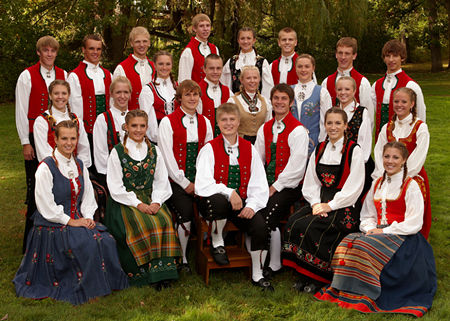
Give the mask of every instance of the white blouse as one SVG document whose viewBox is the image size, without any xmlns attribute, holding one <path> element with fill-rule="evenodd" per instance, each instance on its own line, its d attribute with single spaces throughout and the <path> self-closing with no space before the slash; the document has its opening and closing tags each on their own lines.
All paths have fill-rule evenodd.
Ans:
<svg viewBox="0 0 450 321">
<path fill-rule="evenodd" d="M 154 107 L 154 95 L 152 90 L 149 86 L 145 85 L 143 87 L 139 97 L 139 103 L 140 109 L 144 110 L 148 115 L 148 124 L 147 135 L 151 141 L 156 142 L 158 141 L 158 124 L 156 114 Z M 176 92 L 170 78 L 167 79 L 157 78 L 154 84 L 159 83 L 155 87 L 160 96 L 165 100 L 169 107 L 168 114 L 172 113 L 174 110 L 174 98 Z"/>
<path fill-rule="evenodd" d="M 297 126 L 288 136 L 288 144 L 290 151 L 289 159 L 283 171 L 278 176 L 277 180 L 273 183 L 273 187 L 279 192 L 286 188 L 296 188 L 303 179 L 308 159 L 308 150 L 309 138 L 307 130 L 304 126 Z M 262 125 L 258 131 L 256 140 L 254 145 L 260 156 L 263 163 L 264 164 L 266 160 L 265 149 L 265 144 L 264 125 Z M 279 121 L 275 120 L 272 128 L 273 138 L 272 142 L 276 143 L 278 139 L 278 135 L 285 130 L 285 125 L 282 120 Z"/>
<path fill-rule="evenodd" d="M 416 147 L 412 153 L 409 156 L 407 161 L 408 175 L 412 177 L 417 176 L 424 164 L 426 159 L 429 146 L 430 135 L 426 124 L 422 123 L 419 127 L 416 134 L 417 141 L 416 142 Z M 375 167 L 372 177 L 374 179 L 383 175 L 384 170 L 382 157 L 384 144 L 388 143 L 386 129 L 388 124 L 384 125 L 379 134 L 377 142 L 374 149 Z M 411 125 L 410 124 L 412 120 L 412 114 L 410 114 L 402 120 L 396 120 L 393 135 L 397 139 L 408 137 L 418 119 Z"/>
<path fill-rule="evenodd" d="M 262 80 L 262 85 L 261 94 L 267 98 L 271 97 L 270 96 L 270 92 L 274 84 L 272 76 L 270 67 L 268 61 L 264 59 L 262 67 L 262 75 L 260 75 Z M 247 53 L 240 52 L 238 60 L 236 62 L 235 67 L 237 70 L 241 70 L 241 68 L 248 65 L 256 66 L 256 54 L 254 50 Z M 230 59 L 224 64 L 222 75 L 220 81 L 231 89 L 232 87 L 232 78 L 230 66 Z"/>
<path fill-rule="evenodd" d="M 218 193 L 224 195 L 229 199 L 234 189 L 228 187 L 223 183 L 218 184 L 214 178 L 215 156 L 211 144 L 206 144 L 200 151 L 196 162 L 197 173 L 195 181 L 195 193 L 202 197 L 207 197 Z M 263 164 L 256 150 L 252 144 L 251 174 L 247 188 L 247 198 L 245 201 L 245 207 L 251 208 L 255 213 L 266 206 L 269 196 L 269 189 Z M 238 165 L 239 147 L 239 140 L 232 146 L 224 137 L 224 146 L 225 150 L 229 156 L 230 165 Z"/>
<path fill-rule="evenodd" d="M 148 61 L 148 59 L 146 56 L 143 60 L 139 58 L 133 54 L 132 57 L 139 63 L 136 63 L 134 67 L 136 72 L 139 74 L 141 82 L 142 87 L 151 81 L 152 81 L 153 72 L 154 72 Z M 119 64 L 114 71 L 113 75 L 113 79 L 119 76 L 126 76 L 125 70 L 123 69 L 122 65 Z"/>
<path fill-rule="evenodd" d="M 356 146 L 353 151 L 349 175 L 341 190 L 335 194 L 334 198 L 328 204 L 332 210 L 336 210 L 345 207 L 354 205 L 361 194 L 364 185 L 365 177 L 365 171 L 363 155 L 360 147 Z M 315 153 L 312 152 L 308 165 L 302 190 L 303 195 L 305 199 L 309 204 L 313 205 L 321 202 L 320 194 L 322 185 L 316 173 Z M 334 165 L 340 165 L 342 155 L 341 153 L 344 138 L 342 138 L 333 145 L 330 141 L 326 146 L 319 164 Z"/>
<path fill-rule="evenodd" d="M 184 171 L 179 168 L 173 152 L 173 131 L 169 117 L 165 117 L 160 122 L 158 144 L 163 154 L 170 178 L 184 189 L 191 183 L 185 176 Z M 182 119 L 183 124 L 186 129 L 187 143 L 198 142 L 198 126 L 197 113 L 192 116 L 186 113 L 185 114 Z M 210 123 L 206 118 L 206 130 L 205 143 L 212 139 L 213 139 L 213 131 Z M 183 107 L 179 108 L 184 112 Z"/>
<path fill-rule="evenodd" d="M 107 184 L 112 198 L 117 202 L 128 206 L 137 207 L 141 202 L 133 191 L 127 192 L 123 182 L 123 174 L 121 162 L 117 153 L 116 149 L 113 149 L 108 159 L 107 172 Z M 152 192 L 151 197 L 152 203 L 159 203 L 161 206 L 172 194 L 167 171 L 160 149 L 155 145 L 157 157 L 152 188 Z M 148 151 L 148 147 L 145 141 L 138 143 L 129 138 L 126 140 L 126 146 L 128 150 L 128 155 L 133 159 L 140 162 L 146 158 Z"/>
<path fill-rule="evenodd" d="M 374 203 L 374 199 L 382 200 L 382 202 L 388 200 L 395 200 L 400 196 L 401 190 L 401 186 L 403 182 L 403 171 L 400 172 L 391 176 L 391 180 L 385 179 L 382 185 L 378 187 L 374 195 L 374 187 L 376 183 L 376 180 L 373 181 L 371 188 L 365 199 L 361 212 L 360 221 L 361 219 L 360 230 L 365 233 L 377 227 L 377 211 Z M 383 233 L 389 234 L 408 235 L 414 234 L 420 231 L 423 225 L 424 203 L 422 194 L 416 181 L 412 180 L 409 185 L 405 197 L 406 209 L 405 214 L 405 218 L 403 222 L 394 221 L 390 226 L 383 228 Z"/>
<path fill-rule="evenodd" d="M 94 161 L 96 169 L 98 173 L 106 175 L 107 171 L 107 163 L 109 155 L 108 146 L 108 139 L 107 135 L 108 125 L 104 116 L 99 114 L 94 124 L 93 131 Z M 123 141 L 124 133 L 123 125 L 125 124 L 125 117 L 128 111 L 123 112 L 115 107 L 113 101 L 111 101 L 110 109 L 113 119 L 115 128 L 119 133 L 119 138 L 121 143 Z"/>
<path fill-rule="evenodd" d="M 36 118 L 33 128 L 37 159 L 40 163 L 45 157 L 52 155 L 53 149 L 48 142 L 48 123 L 46 119 L 41 115 Z M 82 120 L 79 117 L 79 134 L 77 148 L 77 157 L 82 160 L 86 167 L 91 167 L 91 158 L 90 147 L 88 139 L 84 127 Z M 61 112 L 52 106 L 51 109 L 53 118 L 54 118 L 57 124 L 62 121 L 71 119 L 68 112 L 67 107 L 64 112 Z M 45 112 L 48 114 L 48 111 Z"/>
<path fill-rule="evenodd" d="M 52 191 L 53 187 L 53 176 L 47 164 L 43 162 L 39 165 L 35 175 L 36 179 L 35 198 L 38 211 L 45 219 L 51 222 L 66 225 L 70 219 L 70 216 L 64 213 L 64 207 L 55 203 L 54 196 Z M 93 188 L 89 177 L 89 173 L 86 166 L 83 166 L 84 192 L 81 198 L 80 213 L 83 217 L 92 219 L 97 208 L 97 204 L 95 198 Z M 57 150 L 55 150 L 55 157 L 58 162 L 58 168 L 62 175 L 67 178 L 73 177 L 72 180 L 77 194 L 80 187 L 76 182 L 75 178 L 79 176 L 78 168 L 75 160 L 72 156 L 69 160 Z"/>
</svg>

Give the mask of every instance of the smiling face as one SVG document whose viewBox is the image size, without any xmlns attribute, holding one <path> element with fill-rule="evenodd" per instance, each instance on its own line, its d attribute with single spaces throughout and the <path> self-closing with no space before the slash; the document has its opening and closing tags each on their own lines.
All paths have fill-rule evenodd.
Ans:
<svg viewBox="0 0 450 321">
<path fill-rule="evenodd" d="M 291 103 L 289 100 L 289 96 L 286 92 L 275 91 L 272 96 L 271 102 L 272 104 L 273 110 L 277 119 L 281 119 L 287 115 L 290 111 L 291 106 L 293 105 L 293 100 Z"/>
<path fill-rule="evenodd" d="M 52 102 L 52 106 L 54 107 L 58 110 L 62 112 L 66 111 L 66 107 L 69 97 L 69 92 L 67 87 L 63 85 L 55 85 L 49 94 L 49 96 Z"/>
<path fill-rule="evenodd" d="M 294 53 L 296 45 L 297 45 L 297 37 L 295 32 L 287 32 L 281 31 L 279 34 L 278 42 L 278 46 L 280 47 L 282 51 L 282 55 L 287 57 Z"/>
<path fill-rule="evenodd" d="M 344 120 L 341 114 L 337 113 L 330 113 L 326 115 L 325 124 L 325 129 L 328 135 L 330 142 L 334 144 L 336 142 L 344 136 L 344 133 L 347 127 L 347 125 Z"/>
<path fill-rule="evenodd" d="M 148 35 L 143 34 L 139 34 L 135 36 L 133 40 L 130 44 L 133 49 L 133 51 L 134 55 L 141 59 L 147 58 L 146 57 L 146 56 L 148 49 L 150 45 L 150 40 L 148 36 Z"/>
<path fill-rule="evenodd" d="M 81 48 L 84 55 L 84 59 L 89 62 L 95 65 L 97 65 L 100 61 L 100 60 L 102 53 L 102 43 L 103 42 L 92 39 L 88 39 L 86 42 L 85 47 Z"/>
<path fill-rule="evenodd" d="M 57 149 L 61 154 L 67 158 L 70 158 L 77 145 L 78 137 L 76 128 L 69 128 L 61 127 L 58 132 L 58 136 L 56 138 L 55 136 L 55 141 L 57 148 Z"/>
<path fill-rule="evenodd" d="M 254 93 L 258 90 L 260 79 L 259 71 L 257 70 L 245 70 L 240 79 L 245 91 L 249 93 Z"/>
<path fill-rule="evenodd" d="M 402 59 L 400 55 L 398 54 L 391 53 L 387 53 L 384 57 L 384 59 L 383 59 L 387 67 L 387 73 L 393 73 L 397 71 L 401 68 Z"/>
<path fill-rule="evenodd" d="M 203 68 L 205 73 L 205 78 L 215 84 L 218 84 L 221 76 L 222 75 L 223 63 L 221 59 L 206 59 L 206 64 Z"/>
<path fill-rule="evenodd" d="M 172 59 L 170 56 L 164 55 L 159 55 L 156 60 L 155 62 L 155 66 L 158 77 L 165 79 L 169 78 L 172 70 Z"/>
<path fill-rule="evenodd" d="M 312 80 L 312 76 L 315 69 L 315 68 L 311 60 L 307 58 L 298 58 L 296 64 L 296 71 L 298 78 L 301 83 L 306 83 Z"/>
<path fill-rule="evenodd" d="M 37 55 L 39 56 L 39 60 L 42 66 L 49 70 L 53 68 L 57 54 L 57 50 L 56 49 L 49 46 L 46 46 L 37 51 Z"/>
<path fill-rule="evenodd" d="M 113 99 L 115 107 L 120 110 L 123 111 L 127 110 L 129 101 L 131 96 L 131 91 L 128 84 L 124 82 L 117 82 L 114 87 L 111 93 L 111 98 Z"/>
<path fill-rule="evenodd" d="M 350 80 L 345 79 L 339 79 L 336 85 L 336 93 L 342 108 L 346 107 L 349 104 L 354 101 L 354 98 L 356 90 L 354 87 L 354 83 Z"/>
<path fill-rule="evenodd" d="M 200 41 L 205 42 L 207 41 L 210 35 L 211 31 L 211 25 L 209 21 L 203 20 L 204 21 L 200 21 L 197 25 L 192 27 L 193 31 L 195 32 L 196 36 Z"/>
<path fill-rule="evenodd" d="M 338 69 L 342 71 L 350 69 L 353 65 L 353 61 L 356 59 L 357 53 L 354 53 L 352 47 L 343 46 L 339 46 L 336 50 L 336 57 L 338 64 Z"/>
<path fill-rule="evenodd" d="M 240 122 L 239 116 L 235 113 L 231 113 L 223 112 L 225 113 L 221 113 L 217 119 L 217 123 L 222 135 L 230 141 L 229 137 L 230 138 L 233 137 L 237 134 Z"/>
<path fill-rule="evenodd" d="M 389 147 L 387 148 L 386 148 L 383 154 L 383 165 L 386 172 L 386 174 L 390 176 L 400 172 L 402 168 L 406 161 L 403 157 L 399 149 L 393 147 Z"/>
<path fill-rule="evenodd" d="M 143 117 L 133 117 L 126 123 L 125 124 L 125 129 L 128 133 L 129 138 L 139 143 L 143 141 L 146 134 L 147 128 L 147 122 L 145 118 Z"/>
<path fill-rule="evenodd" d="M 196 109 L 200 99 L 200 92 L 196 89 L 188 91 L 184 91 L 181 96 L 181 106 L 186 113 L 193 115 L 196 111 Z"/>
<path fill-rule="evenodd" d="M 242 52 L 245 53 L 251 52 L 256 41 L 256 39 L 253 35 L 253 31 L 241 31 L 238 36 L 238 43 Z"/>
<path fill-rule="evenodd" d="M 410 94 L 409 96 L 406 92 L 400 91 L 394 93 L 393 100 L 393 109 L 399 119 L 401 120 L 408 116 L 411 112 L 412 108 L 414 107 L 414 103 L 411 99 Z"/>
</svg>

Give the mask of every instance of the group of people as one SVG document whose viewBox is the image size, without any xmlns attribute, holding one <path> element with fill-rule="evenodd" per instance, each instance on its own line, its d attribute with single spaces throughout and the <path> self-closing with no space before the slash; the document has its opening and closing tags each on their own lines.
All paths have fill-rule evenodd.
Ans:
<svg viewBox="0 0 450 321">
<path fill-rule="evenodd" d="M 111 73 L 100 65 L 103 42 L 99 35 L 87 35 L 83 41 L 84 60 L 69 74 L 53 65 L 60 45 L 54 38 L 45 35 L 37 43 L 38 63 L 21 73 L 16 86 L 16 122 L 25 160 L 28 210 L 24 241 L 24 258 L 14 280 L 17 295 L 34 298 L 50 297 L 78 304 L 132 285 L 154 284 L 158 290 L 169 286 L 181 271 L 191 272 L 186 252 L 196 209 L 209 225 L 210 252 L 216 263 L 225 266 L 230 263 L 223 231 L 228 219 L 246 234 L 246 245 L 252 261 L 251 284 L 273 292 L 272 277 L 289 266 L 299 274 L 293 289 L 314 294 L 316 298 L 365 312 L 400 312 L 421 316 L 430 308 L 436 288 L 436 276 L 432 249 L 427 241 L 431 222 L 429 187 L 424 165 L 430 141 L 421 87 L 400 68 L 406 57 L 405 45 L 396 40 L 387 41 L 382 50 L 382 57 L 387 67 L 387 74 L 370 86 L 369 80 L 352 68 L 358 52 L 356 38 L 343 37 L 336 44 L 337 71 L 318 84 L 314 73 L 316 61 L 310 54 L 296 54 L 297 34 L 292 28 L 283 28 L 277 36 L 282 55 L 270 64 L 255 51 L 256 33 L 250 28 L 242 28 L 238 34 L 239 52 L 224 64 L 217 47 L 208 41 L 212 24 L 208 16 L 199 13 L 192 20 L 193 36 L 181 55 L 177 82 L 172 74 L 173 58 L 168 51 L 158 51 L 151 62 L 147 57 L 151 37 L 145 27 L 134 27 L 128 41 L 134 51 Z M 97 205 L 90 177 L 109 193 L 103 223 L 92 220 Z M 376 142 L 372 159 L 372 134 L 375 128 Z M 411 285 L 411 278 L 422 281 Z"/>
</svg>

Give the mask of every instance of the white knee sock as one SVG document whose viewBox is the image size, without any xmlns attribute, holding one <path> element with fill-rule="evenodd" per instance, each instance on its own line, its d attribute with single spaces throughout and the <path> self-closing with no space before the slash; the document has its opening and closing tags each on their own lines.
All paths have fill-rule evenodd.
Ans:
<svg viewBox="0 0 450 321">
<path fill-rule="evenodd" d="M 256 282 L 263 278 L 263 273 L 262 267 L 267 255 L 267 250 L 258 250 L 256 251 L 251 251 L 250 253 L 252 261 L 252 280 Z"/>
<path fill-rule="evenodd" d="M 179 238 L 182 251 L 183 259 L 183 263 L 188 263 L 186 255 L 186 251 L 189 238 L 189 235 L 186 236 L 186 232 L 181 224 L 179 224 L 177 230 Z M 184 223 L 184 225 L 185 229 L 190 232 L 191 228 L 191 222 L 188 222 Z"/>
<path fill-rule="evenodd" d="M 271 231 L 270 248 L 270 261 L 269 266 L 273 271 L 277 271 L 282 268 L 281 261 L 281 235 L 279 230 L 278 227 L 275 231 Z"/>
<path fill-rule="evenodd" d="M 227 220 L 225 219 L 221 219 L 223 220 L 216 220 L 211 222 L 212 226 L 211 232 L 212 246 L 215 248 L 219 246 L 224 246 L 223 233 L 224 225 L 225 227 Z"/>
</svg>

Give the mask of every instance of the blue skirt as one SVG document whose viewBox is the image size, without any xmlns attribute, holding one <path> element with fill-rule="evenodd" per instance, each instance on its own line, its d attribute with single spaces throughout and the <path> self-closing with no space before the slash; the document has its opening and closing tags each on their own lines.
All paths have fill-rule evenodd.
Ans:
<svg viewBox="0 0 450 321">
<path fill-rule="evenodd" d="M 40 214 L 36 212 L 34 225 L 29 234 L 27 242 L 27 249 L 20 266 L 13 281 L 18 296 L 36 299 L 51 298 L 76 304 L 81 304 L 93 298 L 110 294 L 114 290 L 120 290 L 128 287 L 127 277 L 122 269 L 118 258 L 115 239 L 107 232 L 105 225 L 97 223 L 97 227 L 91 230 L 84 227 L 74 227 L 51 223 L 42 218 Z"/>
</svg>

